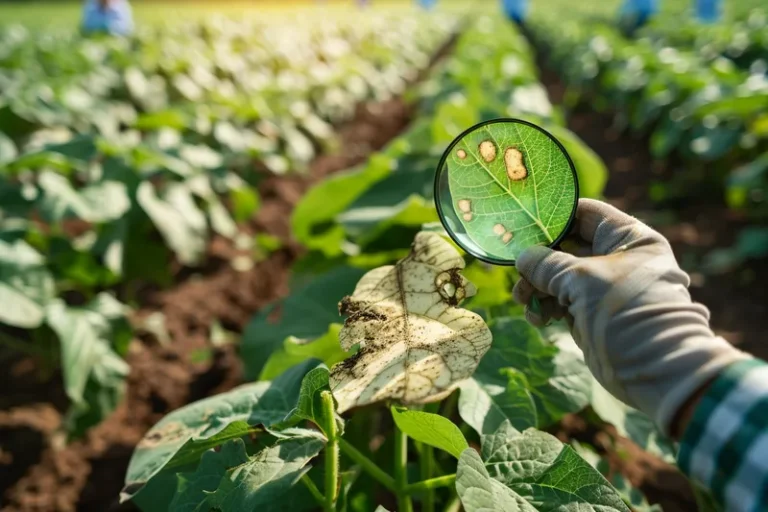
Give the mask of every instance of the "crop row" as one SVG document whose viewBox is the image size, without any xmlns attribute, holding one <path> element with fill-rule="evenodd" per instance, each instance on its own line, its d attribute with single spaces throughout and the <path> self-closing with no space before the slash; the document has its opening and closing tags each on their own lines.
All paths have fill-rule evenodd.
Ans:
<svg viewBox="0 0 768 512">
<path fill-rule="evenodd" d="M 765 163 L 768 146 L 768 117 L 764 114 L 768 101 L 768 78 L 759 58 L 745 69 L 721 52 L 698 51 L 690 47 L 668 45 L 666 37 L 627 39 L 615 28 L 604 22 L 564 23 L 542 16 L 533 25 L 535 39 L 546 49 L 552 66 L 557 69 L 568 86 L 572 100 L 589 102 L 599 110 L 609 110 L 616 113 L 618 123 L 635 133 L 649 135 L 651 153 L 658 159 L 672 158 L 685 161 L 687 171 L 676 172 L 676 179 L 687 184 L 676 192 L 684 195 L 692 183 L 709 184 L 714 191 L 726 190 L 725 196 L 732 207 L 743 209 L 758 219 L 766 214 L 764 193 L 768 182 Z"/>
<path fill-rule="evenodd" d="M 501 20 L 481 16 L 461 35 L 453 51 L 425 83 L 408 95 L 417 103 L 418 115 L 414 125 L 361 167 L 330 176 L 312 188 L 296 207 L 291 220 L 294 236 L 310 250 L 293 268 L 294 282 L 289 296 L 262 310 L 248 325 L 240 346 L 247 379 L 258 381 L 172 412 L 153 428 L 134 452 L 123 493 L 145 510 L 180 510 L 181 504 L 202 499 L 213 505 L 218 496 L 230 504 L 268 498 L 273 506 L 299 510 L 313 507 L 313 497 L 328 510 L 337 506 L 353 510 L 373 510 L 371 482 L 353 468 L 340 472 L 342 485 L 336 498 L 335 460 L 332 445 L 343 430 L 342 452 L 399 497 L 399 510 L 409 510 L 410 499 L 401 496 L 405 488 L 385 474 L 388 456 L 408 450 L 404 446 L 365 453 L 372 437 L 383 431 L 381 409 L 359 408 L 351 419 L 334 418 L 334 402 L 328 390 L 328 369 L 317 365 L 319 360 L 330 366 L 342 360 L 356 364 L 339 344 L 339 304 L 368 270 L 391 263 L 407 254 L 414 240 L 441 239 L 419 231 L 440 231 L 432 201 L 435 166 L 446 145 L 468 125 L 503 113 L 541 123 L 558 136 L 573 157 L 588 195 L 600 195 L 607 174 L 601 161 L 574 135 L 561 126 L 561 118 L 538 79 L 531 48 L 513 26 Z M 493 334 L 493 345 L 473 376 L 462 383 L 457 401 L 448 399 L 446 417 L 457 412 L 466 424 L 461 432 L 451 423 L 450 433 L 459 445 L 472 429 L 486 441 L 536 444 L 539 438 L 548 438 L 547 449 L 570 454 L 567 461 L 549 458 L 541 467 L 546 471 L 577 471 L 602 489 L 600 495 L 581 496 L 570 478 L 551 485 L 567 490 L 550 499 L 565 506 L 584 500 L 624 510 L 621 494 L 609 486 L 590 465 L 553 438 L 530 429 L 520 438 L 518 430 L 548 426 L 568 413 L 580 411 L 589 404 L 627 435 L 628 410 L 596 385 L 579 355 L 546 339 L 520 317 L 520 308 L 511 304 L 510 287 L 516 273 L 508 267 L 492 267 L 470 258 L 463 274 L 482 291 L 463 305 L 484 316 Z M 196 476 L 213 469 L 208 461 L 244 442 L 250 451 L 236 471 L 216 469 L 204 482 Z M 414 418 L 413 437 L 424 442 L 435 421 L 449 428 L 448 421 L 423 411 L 392 411 L 398 426 L 408 414 Z M 265 491 L 263 485 L 265 458 L 282 473 L 294 462 L 306 468 L 300 481 L 283 478 Z M 326 436 L 309 451 L 292 443 L 310 443 L 291 436 L 313 436 L 301 428 L 283 428 L 313 422 Z M 644 445 L 659 441 L 648 419 L 634 418 L 636 440 Z M 433 469 L 457 464 L 447 453 L 439 452 L 423 477 L 429 479 Z M 434 510 L 435 493 L 415 495 L 427 509 Z M 429 440 L 421 449 L 421 458 L 433 459 Z M 308 464 L 324 448 L 324 466 Z M 258 434 L 261 423 L 274 439 Z M 367 342 L 384 335 L 370 330 Z M 382 373 L 376 381 L 390 387 Z M 510 450 L 512 464 L 516 464 L 514 448 Z M 318 405 L 326 393 L 325 409 Z M 594 464 L 600 457 L 587 453 Z M 438 481 L 453 483 L 450 475 Z"/>
<path fill-rule="evenodd" d="M 89 39 L 74 35 L 33 34 L 17 27 L 0 32 L 0 272 L 2 342 L 36 357 L 45 365 L 62 368 L 65 390 L 72 404 L 67 427 L 76 434 L 105 417 L 121 398 L 128 369 L 122 358 L 131 338 L 127 306 L 107 290 L 115 291 L 122 301 L 133 303 L 135 290 L 145 285 L 168 286 L 173 261 L 192 268 L 203 263 L 209 240 L 216 235 L 229 238 L 239 247 L 263 252 L 274 249 L 274 241 L 263 234 L 252 237 L 238 226 L 252 217 L 259 204 L 257 185 L 266 172 L 300 171 L 318 152 L 334 148 L 333 125 L 350 116 L 356 103 L 399 95 L 457 25 L 451 17 L 425 15 L 420 17 L 330 21 L 319 26 L 284 27 L 220 20 L 144 32 L 131 39 Z"/>
</svg>

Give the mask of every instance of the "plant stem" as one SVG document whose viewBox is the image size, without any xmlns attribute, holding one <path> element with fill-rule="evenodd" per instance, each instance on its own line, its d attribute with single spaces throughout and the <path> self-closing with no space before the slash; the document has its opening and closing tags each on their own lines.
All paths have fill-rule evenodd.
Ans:
<svg viewBox="0 0 768 512">
<path fill-rule="evenodd" d="M 396 490 L 398 505 L 398 512 L 413 512 L 413 506 L 410 496 L 405 492 L 408 485 L 407 478 L 407 457 L 408 453 L 407 448 L 408 444 L 407 442 L 408 438 L 406 434 L 399 429 L 395 424 L 394 429 L 395 452 L 394 465 L 394 474 L 397 490 Z"/>
<path fill-rule="evenodd" d="M 446 487 L 451 485 L 455 482 L 456 474 L 450 474 L 414 483 L 415 484 L 406 485 L 403 489 L 407 494 L 411 494 L 415 492 L 425 491 L 442 487 Z"/>
<path fill-rule="evenodd" d="M 449 501 L 444 510 L 444 512 L 459 512 L 461 508 L 461 502 L 458 495 L 454 494 L 453 498 Z"/>
<path fill-rule="evenodd" d="M 339 446 L 343 452 L 366 472 L 390 491 L 396 492 L 396 483 L 394 478 L 388 474 L 378 466 L 369 458 L 359 451 L 343 438 L 339 438 Z"/>
<path fill-rule="evenodd" d="M 325 429 L 328 440 L 325 450 L 325 508 L 326 512 L 331 512 L 335 510 L 335 505 L 338 495 L 339 446 L 339 439 L 335 417 L 335 409 L 333 397 L 330 391 L 322 391 L 321 397 L 323 412 L 323 417 L 328 421 Z"/>
<path fill-rule="evenodd" d="M 421 451 L 419 459 L 420 467 L 420 476 L 422 480 L 427 481 L 432 478 L 434 467 L 434 447 L 421 443 Z M 422 502 L 422 512 L 434 512 L 435 508 L 435 494 L 433 489 L 427 489 Z"/>
<path fill-rule="evenodd" d="M 326 499 L 319 490 L 313 481 L 309 478 L 308 474 L 304 474 L 301 478 L 301 480 L 305 485 L 318 503 L 320 505 L 324 507 Z"/>
</svg>

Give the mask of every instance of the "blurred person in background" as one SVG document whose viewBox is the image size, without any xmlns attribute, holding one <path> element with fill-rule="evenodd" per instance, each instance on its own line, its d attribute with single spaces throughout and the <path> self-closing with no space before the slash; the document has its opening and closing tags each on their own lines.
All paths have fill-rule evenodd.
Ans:
<svg viewBox="0 0 768 512">
<path fill-rule="evenodd" d="M 625 0 L 620 11 L 620 23 L 622 27 L 626 32 L 631 33 L 646 24 L 650 19 L 658 10 L 658 0 Z M 713 23 L 719 20 L 721 15 L 721 0 L 694 0 L 693 5 L 695 14 L 698 21 L 705 23 Z"/>
<path fill-rule="evenodd" d="M 134 27 L 131 7 L 127 0 L 86 0 L 83 11 L 82 29 L 86 33 L 104 33 L 123 36 L 132 34 Z"/>
<path fill-rule="evenodd" d="M 528 0 L 502 0 L 502 8 L 507 17 L 516 23 L 520 25 L 523 23 L 527 12 Z"/>
</svg>

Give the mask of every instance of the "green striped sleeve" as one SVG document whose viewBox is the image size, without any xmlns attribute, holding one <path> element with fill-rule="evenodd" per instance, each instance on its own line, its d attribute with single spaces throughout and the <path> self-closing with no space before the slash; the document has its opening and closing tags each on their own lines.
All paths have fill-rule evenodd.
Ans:
<svg viewBox="0 0 768 512">
<path fill-rule="evenodd" d="M 756 511 L 768 510 L 768 394 L 768 364 L 758 359 L 753 359 L 733 364 L 719 375 L 702 398 L 682 439 L 678 456 L 679 468 L 693 479 L 713 492 L 714 497 L 730 511 Z"/>
</svg>

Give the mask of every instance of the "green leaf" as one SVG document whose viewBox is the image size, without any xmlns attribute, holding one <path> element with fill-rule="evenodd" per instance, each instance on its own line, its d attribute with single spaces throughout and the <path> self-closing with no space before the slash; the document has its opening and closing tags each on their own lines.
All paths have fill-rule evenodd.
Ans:
<svg viewBox="0 0 768 512">
<path fill-rule="evenodd" d="M 46 268 L 44 258 L 24 241 L 20 240 L 10 243 L 0 240 L 0 304 L 4 304 L 0 311 L 0 322 L 16 327 L 33 328 L 41 324 L 45 315 L 44 306 L 54 298 L 55 294 L 54 282 L 52 276 Z"/>
<path fill-rule="evenodd" d="M 571 158 L 577 173 L 579 186 L 579 197 L 594 198 L 600 198 L 608 179 L 608 170 L 604 162 L 593 150 L 572 132 L 566 128 L 551 124 L 546 127 L 562 144 Z"/>
<path fill-rule="evenodd" d="M 495 434 L 482 437 L 482 458 L 489 475 L 522 497 L 538 509 L 545 505 L 547 510 L 590 510 L 603 512 L 612 511 L 629 511 L 619 494 L 599 472 L 577 454 L 571 447 L 564 445 L 552 435 L 532 429 L 527 430 L 521 434 L 505 422 Z"/>
<path fill-rule="evenodd" d="M 207 240 L 207 226 L 204 215 L 196 205 L 189 189 L 182 184 L 173 184 L 162 199 L 157 194 L 151 182 L 145 181 L 137 189 L 137 201 L 151 219 L 158 230 L 168 245 L 174 252 L 182 263 L 186 265 L 193 265 L 198 263 L 204 254 Z"/>
<path fill-rule="evenodd" d="M 257 191 L 247 186 L 244 186 L 231 190 L 229 194 L 233 217 L 238 223 L 243 223 L 251 219 L 251 218 L 259 208 L 260 202 L 259 196 Z"/>
<path fill-rule="evenodd" d="M 306 464 L 318 454 L 325 444 L 322 438 L 311 436 L 303 436 L 279 441 L 276 445 L 262 450 L 247 462 L 228 471 L 215 491 L 208 496 L 195 510 L 200 511 L 218 510 L 237 511 L 257 510 L 261 507 L 279 510 L 281 501 L 286 498 L 289 491 L 309 469 Z"/>
<path fill-rule="evenodd" d="M 16 147 L 13 142 L 8 136 L 1 132 L 0 133 L 0 167 L 7 163 L 13 161 L 16 157 L 18 153 Z"/>
<path fill-rule="evenodd" d="M 446 161 L 452 208 L 460 225 L 454 228 L 466 232 L 470 238 L 492 257 L 514 261 L 523 249 L 538 244 L 551 244 L 563 234 L 575 209 L 577 194 L 575 179 L 570 163 L 560 146 L 544 132 L 530 125 L 514 122 L 498 122 L 484 125 L 464 135 L 451 149 Z"/>
<path fill-rule="evenodd" d="M 259 376 L 259 380 L 270 380 L 281 374 L 287 369 L 310 358 L 319 359 L 329 367 L 347 358 L 350 354 L 341 350 L 338 339 L 339 332 L 341 328 L 341 324 L 331 324 L 325 334 L 314 340 L 301 339 L 291 336 L 284 341 L 282 347 L 275 350 L 269 357 Z"/>
<path fill-rule="evenodd" d="M 467 441 L 458 427 L 450 420 L 437 414 L 418 411 L 392 406 L 391 411 L 395 423 L 400 430 L 415 440 L 429 445 L 447 452 L 458 459 L 463 451 L 468 448 Z"/>
<path fill-rule="evenodd" d="M 467 448 L 460 454 L 456 475 L 456 489 L 466 512 L 487 512 L 491 511 L 508 512 L 532 512 L 537 510 L 516 493 L 498 481 L 490 477 L 480 456 L 473 448 Z"/>
<path fill-rule="evenodd" d="M 340 320 L 337 303 L 354 289 L 356 282 L 364 275 L 364 270 L 348 267 L 338 267 L 333 270 L 314 279 L 304 286 L 293 290 L 289 297 L 264 308 L 247 324 L 242 340 L 241 353 L 245 366 L 246 378 L 252 379 L 257 377 L 273 351 L 289 336 L 308 339 L 318 337 L 327 332 L 329 325 Z M 277 312 L 280 317 L 275 318 Z"/>
<path fill-rule="evenodd" d="M 319 427 L 327 435 L 332 424 L 330 422 L 337 419 L 326 417 L 322 404 L 321 395 L 321 391 L 330 391 L 329 380 L 329 370 L 325 367 L 317 367 L 306 374 L 302 382 L 300 393 L 297 405 L 290 413 L 284 424 L 293 424 L 300 420 L 307 420 L 312 422 Z"/>
<path fill-rule="evenodd" d="M 513 379 L 507 380 L 504 373 L 500 373 L 498 377 L 484 376 L 479 380 L 475 378 L 468 379 L 460 385 L 461 392 L 458 405 L 460 417 L 479 434 L 489 434 L 495 432 L 504 421 L 511 421 L 516 428 L 523 429 L 537 425 L 536 405 L 526 386 Z"/>
<path fill-rule="evenodd" d="M 244 385 L 228 392 L 187 405 L 166 416 L 147 433 L 134 452 L 127 473 L 125 487 L 121 495 L 123 500 L 135 497 L 150 480 L 163 470 L 169 470 L 197 460 L 207 450 L 230 439 L 238 438 L 253 432 L 263 425 L 268 427 L 283 422 L 296 405 L 300 392 L 303 377 L 317 364 L 313 361 L 308 361 L 291 369 L 272 382 L 260 382 Z"/>
<path fill-rule="evenodd" d="M 510 411 L 508 417 L 516 427 L 523 428 L 531 426 L 528 422 L 533 416 L 527 410 L 526 400 L 519 392 L 523 388 L 535 404 L 537 426 L 543 427 L 552 424 L 566 414 L 579 411 L 590 402 L 592 377 L 584 362 L 575 353 L 560 350 L 543 339 L 540 333 L 522 318 L 500 318 L 491 325 L 494 343 L 479 365 L 473 377 L 503 412 L 506 408 Z M 496 420 L 488 420 L 491 428 Z M 473 419 L 473 427 L 480 423 Z"/>
<path fill-rule="evenodd" d="M 205 499 L 206 494 L 216 490 L 224 474 L 237 466 L 246 463 L 249 459 L 244 442 L 240 439 L 233 439 L 226 442 L 216 449 L 212 449 L 203 453 L 199 466 L 194 473 L 181 473 L 177 475 L 178 481 L 176 493 L 169 507 L 169 512 L 193 512 L 198 505 Z"/>
<path fill-rule="evenodd" d="M 628 406 L 614 397 L 595 380 L 593 384 L 591 403 L 592 408 L 602 420 L 615 426 L 618 434 L 631 440 L 645 450 L 670 463 L 674 463 L 677 451 L 672 441 L 664 436 L 656 427 L 651 419 L 643 413 Z"/>
<path fill-rule="evenodd" d="M 340 213 L 368 188 L 385 177 L 391 172 L 392 160 L 381 154 L 371 158 L 365 167 L 341 173 L 337 173 L 310 189 L 296 206 L 291 218 L 292 231 L 297 240 L 309 248 L 321 251 L 329 257 L 335 256 L 341 253 L 340 244 L 344 236 L 340 226 L 333 223 L 334 218 Z"/>
<path fill-rule="evenodd" d="M 125 380 L 129 371 L 128 365 L 114 350 L 112 341 L 116 336 L 113 321 L 118 317 L 124 316 L 124 311 L 115 312 L 112 308 L 117 301 L 108 296 L 99 297 L 81 309 L 68 307 L 59 299 L 46 307 L 46 322 L 58 335 L 61 345 L 62 366 L 65 391 L 74 404 L 67 420 L 74 434 L 81 434 L 87 428 L 97 423 L 113 411 L 122 399 L 125 389 Z"/>
</svg>

